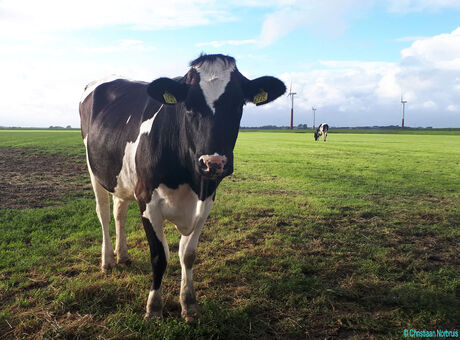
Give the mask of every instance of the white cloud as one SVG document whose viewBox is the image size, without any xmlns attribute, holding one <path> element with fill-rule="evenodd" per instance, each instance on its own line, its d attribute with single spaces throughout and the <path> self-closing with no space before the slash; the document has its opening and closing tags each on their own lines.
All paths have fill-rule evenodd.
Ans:
<svg viewBox="0 0 460 340">
<path fill-rule="evenodd" d="M 108 27 L 133 30 L 154 30 L 179 28 L 237 20 L 235 8 L 264 8 L 268 14 L 256 39 L 205 41 L 197 45 L 214 47 L 248 45 L 268 46 L 292 31 L 302 27 L 333 35 L 341 35 L 352 20 L 378 4 L 376 0 L 325 0 L 320 2 L 293 0 L 257 0 L 222 2 L 211 0 L 184 0 L 162 1 L 134 0 L 128 3 L 120 0 L 66 2 L 54 0 L 33 1 L 21 0 L 2 0 L 0 4 L 0 73 L 4 81 L 0 85 L 0 125 L 61 125 L 78 126 L 78 99 L 85 84 L 99 77 L 115 73 L 142 80 L 150 80 L 158 76 L 173 76 L 185 73 L 189 56 L 176 56 L 159 67 L 156 54 L 150 52 L 161 48 L 139 40 L 108 40 L 101 46 L 96 39 L 79 44 L 65 38 L 74 32 Z M 460 29 L 433 37 L 404 37 L 404 41 L 415 39 L 411 46 L 401 51 L 401 61 L 397 63 L 325 60 L 309 64 L 306 72 L 281 74 L 281 78 L 288 84 L 293 81 L 294 90 L 298 92 L 296 107 L 306 118 L 310 113 L 312 105 L 318 106 L 321 117 L 335 125 L 391 124 L 399 121 L 400 109 L 399 97 L 402 90 L 408 102 L 407 123 L 416 117 L 421 124 L 436 126 L 439 120 L 431 121 L 434 111 L 445 126 L 450 122 L 443 113 L 449 113 L 451 118 L 460 112 L 460 33 Z M 394 13 L 460 7 L 459 1 L 396 1 L 388 0 L 379 5 Z M 254 116 L 250 107 L 242 122 L 254 118 L 253 125 L 268 123 L 281 124 L 271 112 L 288 111 L 289 103 L 287 98 L 257 109 L 265 116 Z M 268 54 L 267 50 L 259 51 L 245 58 L 265 59 Z M 137 60 L 129 65 L 126 60 Z"/>
<path fill-rule="evenodd" d="M 445 70 L 456 70 L 460 69 L 460 27 L 448 34 L 442 34 L 434 37 L 416 41 L 407 49 L 403 49 L 401 53 L 403 60 L 407 60 L 411 64 L 427 66 Z"/>
<path fill-rule="evenodd" d="M 381 1 L 373 0 L 344 0 L 338 1 L 334 0 L 312 1 L 293 0 L 291 1 L 278 1 L 273 12 L 268 15 L 264 21 L 258 41 L 260 46 L 264 47 L 270 45 L 290 32 L 300 28 L 306 28 L 311 31 L 325 33 L 331 36 L 339 36 L 343 34 L 348 27 L 350 22 L 361 16 L 365 16 L 368 10 L 377 7 L 383 7 L 389 12 L 400 14 L 413 12 L 432 11 L 436 11 L 446 9 L 460 9 L 460 1 L 456 0 L 385 0 Z M 420 40 L 426 38 L 421 36 L 411 36 L 399 38 L 394 41 L 403 42 Z"/>
<path fill-rule="evenodd" d="M 268 15 L 263 24 L 260 35 L 258 39 L 260 45 L 265 46 L 269 45 L 290 32 L 301 27 L 307 27 L 312 30 L 336 36 L 340 35 L 344 32 L 348 25 L 347 21 L 357 16 L 369 6 L 372 1 L 368 0 L 344 0 L 340 1 L 330 0 L 326 0 L 315 2 L 300 1 L 292 1 L 287 5 L 280 8 L 274 12 Z"/>
<path fill-rule="evenodd" d="M 414 42 L 409 48 L 402 50 L 401 55 L 401 71 L 399 75 L 399 79 L 402 86 L 410 94 L 413 108 L 419 108 L 424 110 L 453 106 L 460 104 L 458 89 L 460 85 L 460 27 L 451 33 L 438 35 L 424 40 Z"/>
<path fill-rule="evenodd" d="M 128 2 L 120 0 L 103 0 L 93 1 L 89 0 L 71 1 L 49 0 L 34 1 L 26 0 L 5 0 L 0 3 L 0 33 L 0 37 L 7 38 L 17 38 L 28 39 L 31 35 L 47 34 L 73 30 L 90 29 L 116 26 L 139 30 L 152 30 L 168 28 L 177 28 L 201 25 L 206 25 L 213 22 L 224 22 L 234 20 L 233 16 L 222 6 L 211 0 L 174 0 L 162 1 L 132 0 Z"/>
</svg>

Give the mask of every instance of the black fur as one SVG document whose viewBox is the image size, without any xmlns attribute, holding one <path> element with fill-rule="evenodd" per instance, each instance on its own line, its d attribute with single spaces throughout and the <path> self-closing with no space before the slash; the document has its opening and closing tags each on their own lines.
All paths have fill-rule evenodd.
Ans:
<svg viewBox="0 0 460 340">
<path fill-rule="evenodd" d="M 244 88 L 245 96 L 247 101 L 252 101 L 255 95 L 259 93 L 262 90 L 268 93 L 268 98 L 266 102 L 255 104 L 258 106 L 272 101 L 280 96 L 285 93 L 286 89 L 285 85 L 281 81 L 276 78 L 268 76 L 257 78 L 251 81 L 246 83 Z"/>
<path fill-rule="evenodd" d="M 164 96 L 165 91 L 175 96 L 177 102 L 184 101 L 187 95 L 188 90 L 188 86 L 186 84 L 167 78 L 159 78 L 154 81 L 148 85 L 147 89 L 147 93 L 153 98 L 161 103 L 170 105 L 172 104 L 165 102 Z"/>
<path fill-rule="evenodd" d="M 223 60 L 227 65 L 230 64 L 235 64 L 235 60 L 233 57 L 221 54 L 209 55 L 202 53 L 199 57 L 194 60 L 190 62 L 190 66 L 193 67 L 197 67 L 201 66 L 204 62 L 214 62 L 219 59 L 219 60 Z"/>
<path fill-rule="evenodd" d="M 152 289 L 157 290 L 160 288 L 163 276 L 167 266 L 167 261 L 163 245 L 161 241 L 157 237 L 149 220 L 145 218 L 142 218 L 144 228 L 149 245 L 150 251 L 150 255 L 153 272 L 153 278 Z"/>
<path fill-rule="evenodd" d="M 160 107 L 160 103 L 151 100 L 146 94 L 147 83 L 135 82 L 119 79 L 98 86 L 94 91 L 93 95 L 88 96 L 83 104 L 87 109 L 91 109 L 90 114 L 85 110 L 81 110 L 82 122 L 82 130 L 86 125 L 88 158 L 92 170 L 99 182 L 108 191 L 113 192 L 117 184 L 116 177 L 120 172 L 126 144 L 135 141 L 139 133 L 140 124 L 145 120 L 151 118 Z M 125 123 L 131 115 L 128 124 Z"/>
<path fill-rule="evenodd" d="M 153 116 L 164 102 L 163 97 L 164 90 L 174 94 L 179 103 L 162 107 L 156 118 L 150 134 L 142 136 L 136 153 L 136 164 L 139 182 L 135 194 L 147 198 L 162 183 L 171 188 L 176 188 L 181 184 L 188 183 L 202 201 L 213 194 L 222 178 L 233 172 L 233 150 L 238 133 L 243 106 L 248 99 L 262 89 L 270 93 L 267 102 L 274 100 L 286 90 L 284 84 L 274 77 L 263 77 L 250 81 L 235 68 L 225 92 L 215 104 L 216 111 L 214 115 L 207 105 L 199 84 L 199 75 L 193 67 L 184 77 L 174 79 L 160 78 L 149 84 L 142 82 L 132 82 L 121 79 L 99 85 L 81 106 L 82 129 L 88 137 L 88 156 L 92 171 L 98 180 L 108 191 L 113 192 L 116 186 L 116 177 L 121 169 L 126 143 L 135 141 L 139 133 L 140 124 Z M 216 153 L 227 156 L 227 161 L 223 177 L 211 180 L 203 176 L 198 159 L 202 155 Z M 202 55 L 190 64 L 196 67 L 207 61 L 222 59 L 228 63 L 234 63 L 234 58 L 221 55 Z M 131 116 L 128 125 L 125 121 Z"/>
<path fill-rule="evenodd" d="M 151 83 L 135 82 L 119 79 L 99 85 L 80 105 L 82 137 L 87 137 L 87 147 L 89 164 L 98 182 L 110 192 L 114 192 L 117 185 L 117 177 L 120 172 L 127 143 L 136 141 L 139 135 L 141 124 L 157 114 L 149 133 L 141 135 L 135 157 L 135 162 L 137 175 L 135 193 L 142 215 L 155 189 L 162 183 L 173 190 L 183 184 L 188 184 L 201 200 L 215 196 L 216 189 L 222 179 L 233 172 L 233 151 L 237 137 L 244 104 L 262 90 L 268 93 L 267 101 L 259 104 L 268 103 L 284 93 L 286 89 L 281 81 L 272 77 L 262 77 L 251 81 L 244 77 L 235 67 L 223 95 L 214 103 L 215 113 L 209 108 L 199 85 L 200 77 L 195 67 L 220 59 L 229 64 L 236 63 L 232 57 L 220 55 L 202 55 L 191 63 L 192 67 L 185 76 L 173 79 L 159 78 Z M 163 246 L 156 236 L 149 219 L 142 218 L 143 224 L 150 247 L 153 272 L 153 289 L 159 288 L 167 264 Z M 202 168 L 198 158 L 202 155 L 212 155 L 216 153 L 227 156 L 224 171 L 220 177 L 209 177 Z M 176 105 L 167 105 L 163 96 L 165 92 L 171 93 L 178 100 Z"/>
</svg>

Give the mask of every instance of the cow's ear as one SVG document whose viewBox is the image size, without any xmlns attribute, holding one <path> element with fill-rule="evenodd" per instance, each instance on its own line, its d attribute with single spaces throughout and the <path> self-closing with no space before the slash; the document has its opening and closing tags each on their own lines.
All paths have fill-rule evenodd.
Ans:
<svg viewBox="0 0 460 340">
<path fill-rule="evenodd" d="M 244 87 L 245 98 L 249 101 L 257 105 L 262 105 L 270 102 L 274 100 L 280 96 L 285 93 L 286 89 L 284 83 L 280 80 L 274 77 L 268 76 L 257 78 L 246 83 Z"/>
<path fill-rule="evenodd" d="M 169 78 L 158 78 L 149 84 L 147 88 L 147 92 L 151 97 L 160 102 L 164 104 L 173 105 L 182 102 L 186 99 L 188 90 L 188 85 L 174 80 Z"/>
</svg>

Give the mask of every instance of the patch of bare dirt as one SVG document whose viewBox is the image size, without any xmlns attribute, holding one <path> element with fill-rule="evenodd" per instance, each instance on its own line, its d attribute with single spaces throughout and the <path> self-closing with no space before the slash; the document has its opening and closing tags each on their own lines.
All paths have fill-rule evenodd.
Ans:
<svg viewBox="0 0 460 340">
<path fill-rule="evenodd" d="M 30 149 L 8 148 L 0 148 L 0 209 L 9 208 L 19 209 L 26 208 L 37 208 L 47 206 L 47 201 L 59 201 L 67 194 L 71 193 L 78 196 L 82 195 L 90 190 L 90 184 L 87 170 L 86 163 L 78 159 L 58 155 L 40 154 L 35 151 Z"/>
</svg>

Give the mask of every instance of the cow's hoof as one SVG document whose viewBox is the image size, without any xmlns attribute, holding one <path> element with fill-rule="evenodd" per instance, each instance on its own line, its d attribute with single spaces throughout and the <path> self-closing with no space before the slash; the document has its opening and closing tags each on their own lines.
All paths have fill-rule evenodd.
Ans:
<svg viewBox="0 0 460 340">
<path fill-rule="evenodd" d="M 113 263 L 109 263 L 111 264 L 107 264 L 101 265 L 101 269 L 103 273 L 110 273 L 115 266 L 115 264 Z"/>
<path fill-rule="evenodd" d="M 132 261 L 131 261 L 130 257 L 125 257 L 121 258 L 117 258 L 117 264 L 123 265 L 127 265 L 127 266 L 131 265 Z"/>
<path fill-rule="evenodd" d="M 160 320 L 164 317 L 163 316 L 161 311 L 157 311 L 153 312 L 154 311 L 147 313 L 144 316 L 144 320 L 150 320 L 148 319 L 156 320 Z"/>
<path fill-rule="evenodd" d="M 185 320 L 187 322 L 191 322 L 196 321 L 199 317 L 200 314 L 198 308 L 196 304 L 194 305 L 189 305 L 187 309 L 186 310 L 182 310 L 181 315 Z"/>
</svg>

